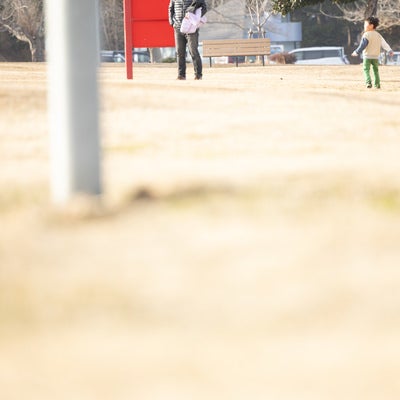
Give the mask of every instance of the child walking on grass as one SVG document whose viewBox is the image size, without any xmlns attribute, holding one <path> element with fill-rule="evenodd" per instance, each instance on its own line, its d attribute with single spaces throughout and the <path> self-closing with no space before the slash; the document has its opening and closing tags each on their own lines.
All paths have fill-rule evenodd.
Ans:
<svg viewBox="0 0 400 400">
<path fill-rule="evenodd" d="M 372 86 L 370 71 L 371 66 L 372 66 L 374 77 L 374 86 L 379 89 L 380 85 L 379 64 L 378 59 L 382 48 L 387 51 L 392 55 L 393 51 L 384 39 L 376 30 L 376 29 L 379 24 L 379 19 L 375 17 L 369 17 L 364 22 L 364 33 L 360 44 L 356 50 L 352 54 L 352 56 L 358 56 L 363 52 L 363 69 L 367 88 L 371 88 Z"/>
</svg>

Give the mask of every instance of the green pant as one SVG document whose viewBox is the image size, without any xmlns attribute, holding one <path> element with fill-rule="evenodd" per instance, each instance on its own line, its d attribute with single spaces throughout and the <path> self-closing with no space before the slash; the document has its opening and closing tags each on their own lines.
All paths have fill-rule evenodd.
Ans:
<svg viewBox="0 0 400 400">
<path fill-rule="evenodd" d="M 367 85 L 371 85 L 372 81 L 371 82 L 370 67 L 372 66 L 374 77 L 374 86 L 376 87 L 380 87 L 380 80 L 379 71 L 378 66 L 379 68 L 379 63 L 377 59 L 370 59 L 364 58 L 363 63 L 363 67 L 365 79 Z"/>
</svg>

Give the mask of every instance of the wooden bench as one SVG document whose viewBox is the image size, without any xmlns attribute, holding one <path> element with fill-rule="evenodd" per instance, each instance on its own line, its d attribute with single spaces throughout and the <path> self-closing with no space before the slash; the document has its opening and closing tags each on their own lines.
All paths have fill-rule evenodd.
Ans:
<svg viewBox="0 0 400 400">
<path fill-rule="evenodd" d="M 263 65 L 265 65 L 264 56 L 270 54 L 270 39 L 264 38 L 259 39 L 234 39 L 212 40 L 203 40 L 203 57 L 210 57 L 210 68 L 212 64 L 212 57 L 229 56 L 236 56 L 236 66 L 238 66 L 238 56 L 262 56 Z"/>
</svg>

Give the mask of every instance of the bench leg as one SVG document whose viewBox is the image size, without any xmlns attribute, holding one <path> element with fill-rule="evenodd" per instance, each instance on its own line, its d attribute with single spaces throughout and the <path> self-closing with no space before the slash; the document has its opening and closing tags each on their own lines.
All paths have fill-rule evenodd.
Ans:
<svg viewBox="0 0 400 400">
<path fill-rule="evenodd" d="M 238 57 L 236 55 L 236 67 L 238 67 Z"/>
<path fill-rule="evenodd" d="M 263 66 L 265 66 L 265 62 L 264 55 L 262 55 L 262 60 Z"/>
<path fill-rule="evenodd" d="M 210 69 L 212 66 L 212 59 L 213 58 L 209 57 Z"/>
</svg>

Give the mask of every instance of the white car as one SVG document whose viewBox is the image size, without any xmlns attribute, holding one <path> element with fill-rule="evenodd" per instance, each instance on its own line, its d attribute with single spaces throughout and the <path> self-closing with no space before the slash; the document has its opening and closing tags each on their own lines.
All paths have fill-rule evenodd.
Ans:
<svg viewBox="0 0 400 400">
<path fill-rule="evenodd" d="M 325 47 L 315 47 L 301 48 L 295 49 L 289 52 L 289 54 L 293 54 L 296 58 L 295 64 L 310 65 L 343 65 L 350 64 L 344 52 L 344 48 L 337 46 L 327 46 Z"/>
<path fill-rule="evenodd" d="M 400 67 L 400 52 L 398 51 L 394 52 L 393 51 L 393 56 L 390 57 L 389 55 L 387 58 L 386 65 L 399 65 Z"/>
</svg>

